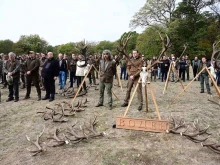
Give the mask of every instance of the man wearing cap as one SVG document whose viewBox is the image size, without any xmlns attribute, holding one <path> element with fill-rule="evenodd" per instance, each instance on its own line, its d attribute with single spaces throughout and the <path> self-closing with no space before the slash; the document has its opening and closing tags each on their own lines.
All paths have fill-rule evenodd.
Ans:
<svg viewBox="0 0 220 165">
<path fill-rule="evenodd" d="M 41 92 L 39 84 L 39 71 L 40 63 L 39 58 L 38 60 L 35 56 L 35 53 L 32 51 L 30 51 L 29 54 L 29 59 L 27 59 L 25 67 L 26 67 L 26 73 L 27 89 L 26 94 L 24 99 L 28 99 L 30 98 L 31 88 L 31 84 L 33 80 L 33 83 L 36 88 L 38 96 L 38 101 L 42 100 L 41 99 Z"/>
<path fill-rule="evenodd" d="M 132 88 L 135 84 L 135 86 L 139 83 L 138 81 L 140 77 L 140 74 L 143 64 L 142 58 L 139 57 L 139 53 L 138 50 L 133 50 L 133 58 L 128 61 L 127 66 L 127 72 L 129 76 L 127 87 L 126 97 L 125 98 L 124 102 L 121 106 L 121 107 L 125 107 L 129 105 L 128 104 L 129 101 Z M 143 101 L 142 90 L 142 86 L 143 85 L 139 84 L 137 91 L 139 105 L 138 108 L 139 111 L 142 110 Z"/>
<path fill-rule="evenodd" d="M 98 107 L 103 106 L 104 98 L 104 91 L 106 87 L 108 98 L 109 110 L 113 109 L 112 108 L 112 90 L 113 78 L 116 74 L 116 65 L 115 61 L 113 61 L 110 50 L 104 50 L 103 53 L 103 57 L 100 61 L 100 68 L 99 66 L 100 72 L 100 92 L 99 101 L 97 105 L 95 106 Z"/>
<path fill-rule="evenodd" d="M 12 101 L 13 99 L 15 103 L 16 102 L 19 101 L 19 86 L 20 70 L 20 63 L 19 61 L 15 59 L 15 53 L 11 52 L 7 55 L 9 55 L 9 60 L 6 61 L 4 65 L 4 72 L 7 76 L 8 85 L 9 93 L 8 100 L 7 98 L 6 102 Z M 15 100 L 14 100 L 14 96 L 15 96 Z"/>
</svg>

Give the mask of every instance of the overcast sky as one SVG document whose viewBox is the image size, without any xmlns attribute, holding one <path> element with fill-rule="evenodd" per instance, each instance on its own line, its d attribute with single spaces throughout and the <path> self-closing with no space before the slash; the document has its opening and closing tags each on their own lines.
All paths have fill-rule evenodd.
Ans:
<svg viewBox="0 0 220 165">
<path fill-rule="evenodd" d="M 13 41 L 17 41 L 21 35 L 38 34 L 52 45 L 57 45 L 73 41 L 74 42 L 82 40 L 84 38 L 90 41 L 95 41 L 108 40 L 112 41 L 116 40 L 126 31 L 130 31 L 129 24 L 132 17 L 144 4 L 146 0 L 0 0 L 0 40 L 5 39 L 10 39 Z M 135 29 L 139 32 L 143 29 Z"/>
</svg>

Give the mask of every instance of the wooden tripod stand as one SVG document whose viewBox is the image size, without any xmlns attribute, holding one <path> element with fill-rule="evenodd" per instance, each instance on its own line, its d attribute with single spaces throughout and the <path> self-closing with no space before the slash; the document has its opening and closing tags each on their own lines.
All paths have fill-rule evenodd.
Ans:
<svg viewBox="0 0 220 165">
<path fill-rule="evenodd" d="M 193 83 L 196 78 L 198 78 L 201 73 L 205 70 L 206 70 L 211 79 L 211 81 L 212 81 L 218 95 L 220 98 L 220 89 L 218 87 L 211 74 L 207 67 L 204 67 L 197 75 L 183 90 L 171 101 L 171 104 L 173 104 L 180 96 L 181 95 L 185 92 L 188 87 Z"/>
<path fill-rule="evenodd" d="M 184 89 L 184 86 L 180 77 L 179 76 L 177 71 L 176 68 L 175 68 L 173 63 L 171 63 L 169 69 L 166 81 L 163 92 L 163 94 L 165 94 L 165 90 L 166 91 L 168 87 L 169 79 L 171 71 L 175 72 L 176 75 L 180 83 L 182 88 Z"/>
<path fill-rule="evenodd" d="M 116 122 L 116 128 L 126 129 L 141 130 L 155 132 L 165 132 L 169 127 L 169 121 L 163 120 L 161 120 L 161 117 L 158 108 L 156 100 L 154 94 L 153 89 L 150 82 L 147 82 L 146 86 L 145 84 L 145 89 L 146 107 L 146 111 L 148 111 L 148 102 L 147 91 L 147 87 L 149 87 L 156 110 L 157 115 L 159 120 L 155 119 L 146 119 L 134 118 L 130 118 L 126 117 L 127 114 L 133 99 L 136 92 L 141 82 L 141 77 L 140 77 L 137 84 L 136 85 L 131 98 L 123 116 L 124 117 L 117 117 Z"/>
</svg>

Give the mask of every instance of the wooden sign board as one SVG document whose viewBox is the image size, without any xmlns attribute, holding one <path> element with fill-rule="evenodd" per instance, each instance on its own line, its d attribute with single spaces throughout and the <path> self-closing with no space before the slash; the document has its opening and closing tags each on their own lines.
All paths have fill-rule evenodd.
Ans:
<svg viewBox="0 0 220 165">
<path fill-rule="evenodd" d="M 117 117 L 116 120 L 116 128 L 123 129 L 141 130 L 145 131 L 156 132 L 167 132 L 165 131 L 169 129 L 169 121 L 164 120 L 150 119 L 131 118 L 127 117 Z"/>
</svg>

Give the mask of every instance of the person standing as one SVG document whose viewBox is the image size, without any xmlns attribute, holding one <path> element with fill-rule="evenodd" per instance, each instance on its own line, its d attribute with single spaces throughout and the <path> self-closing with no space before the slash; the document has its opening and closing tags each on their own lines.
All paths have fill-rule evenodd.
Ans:
<svg viewBox="0 0 220 165">
<path fill-rule="evenodd" d="M 63 55 L 61 54 L 58 55 L 59 59 L 59 82 L 60 90 L 64 88 L 65 86 L 66 78 L 67 68 L 67 64 L 65 59 L 63 59 Z"/>
<path fill-rule="evenodd" d="M 127 60 L 125 55 L 124 54 L 122 58 L 119 62 L 120 66 L 121 69 L 120 78 L 121 80 L 123 75 L 124 79 L 125 81 L 126 79 L 126 70 L 127 64 Z"/>
<path fill-rule="evenodd" d="M 138 100 L 138 105 L 139 103 L 138 109 L 139 111 L 142 110 L 143 100 L 142 90 L 142 86 L 138 81 L 140 77 L 140 73 L 143 65 L 143 61 L 142 60 L 139 56 L 139 54 L 138 50 L 133 50 L 133 58 L 130 59 L 127 64 L 127 72 L 129 77 L 127 85 L 127 89 L 126 96 L 124 102 L 121 106 L 121 107 L 125 107 L 129 105 L 128 104 L 130 97 L 131 91 L 134 84 L 136 87 L 137 83 L 139 85 L 137 90 Z"/>
<path fill-rule="evenodd" d="M 185 56 L 186 66 L 185 67 L 185 71 L 187 75 L 187 80 L 189 80 L 189 69 L 191 65 L 191 60 L 187 57 L 189 56 Z"/>
<path fill-rule="evenodd" d="M 52 52 L 48 52 L 47 56 L 47 60 L 44 64 L 42 69 L 42 73 L 41 74 L 44 80 L 44 86 L 46 91 L 46 95 L 45 96 L 42 100 L 48 100 L 48 98 L 50 102 L 54 100 L 55 98 L 55 79 L 56 81 L 58 74 L 59 76 L 59 63 L 58 61 L 54 59 L 53 54 Z"/>
<path fill-rule="evenodd" d="M 198 66 L 200 65 L 200 61 L 197 56 L 196 56 L 192 62 L 193 75 L 194 77 L 195 78 L 198 72 Z M 195 81 L 196 81 L 196 80 L 195 79 Z"/>
<path fill-rule="evenodd" d="M 26 94 L 24 100 L 25 98 L 25 100 L 30 98 L 31 88 L 31 87 L 32 81 L 33 83 L 36 88 L 38 96 L 38 101 L 42 100 L 41 99 L 41 92 L 39 84 L 39 74 L 40 60 L 36 58 L 35 53 L 34 51 L 30 51 L 29 54 L 29 59 L 27 59 L 25 67 L 26 69 L 26 73 L 27 89 Z"/>
<path fill-rule="evenodd" d="M 151 82 L 154 76 L 154 82 L 156 82 L 156 78 L 158 69 L 158 64 L 155 64 L 151 69 Z M 152 59 L 151 64 L 153 64 L 157 62 L 157 58 L 154 56 Z"/>
<path fill-rule="evenodd" d="M 5 77 L 7 77 L 9 93 L 8 98 L 6 101 L 7 102 L 12 101 L 13 99 L 15 103 L 16 102 L 19 101 L 19 87 L 20 71 L 20 63 L 19 61 L 15 59 L 15 53 L 11 52 L 7 55 L 9 55 L 9 60 L 6 61 L 4 65 L 4 72 L 7 76 Z M 15 100 L 14 100 L 14 96 L 15 96 Z"/>
<path fill-rule="evenodd" d="M 63 86 L 67 86 L 66 85 L 67 78 L 69 78 L 69 69 L 68 71 L 69 67 L 69 61 L 67 53 L 66 55 L 65 53 L 63 59 L 65 60 L 67 67 L 65 77 L 65 85 Z"/>
<path fill-rule="evenodd" d="M 181 60 L 179 60 L 179 78 L 184 81 L 182 82 L 185 82 L 185 75 L 186 71 L 187 63 L 184 56 L 183 55 Z"/>
<path fill-rule="evenodd" d="M 89 74 L 88 74 L 90 86 L 91 85 L 93 81 L 93 85 L 96 85 L 96 81 L 95 72 L 94 66 L 93 68 L 92 65 L 95 66 L 96 65 L 96 61 L 94 59 L 92 55 L 90 55 L 89 58 L 88 63 L 90 66 L 91 67 L 92 67 Z"/>
<path fill-rule="evenodd" d="M 4 72 L 4 68 L 3 71 L 3 77 L 2 75 L 3 78 L 2 79 L 3 83 L 2 81 L 3 85 L 2 89 L 6 88 L 8 84 L 6 80 L 6 75 L 8 75 Z M 3 68 L 4 66 L 7 62 L 9 59 L 8 55 L 6 54 L 4 55 L 3 56 Z"/>
<path fill-rule="evenodd" d="M 174 55 L 171 55 L 171 59 L 170 64 L 172 64 L 171 73 L 171 82 L 177 81 L 175 80 L 176 76 L 179 76 L 177 75 L 176 74 L 175 72 L 176 68 L 176 60 Z"/>
<path fill-rule="evenodd" d="M 162 75 L 161 80 L 162 83 L 164 79 L 166 82 L 167 77 L 168 69 L 169 71 L 169 66 L 170 64 L 168 59 L 167 56 L 163 56 L 163 59 L 161 65 L 161 71 Z"/>
<path fill-rule="evenodd" d="M 40 86 L 42 91 L 44 91 L 45 90 L 44 83 L 43 84 L 44 80 L 41 74 L 42 72 L 43 66 L 47 59 L 45 54 L 41 53 L 40 64 L 39 72 L 40 80 Z"/>
<path fill-rule="evenodd" d="M 77 58 L 75 54 L 72 54 L 72 58 L 70 60 L 69 70 L 70 72 L 70 87 L 73 87 L 73 83 L 75 83 L 76 79 L 76 68 Z"/>
<path fill-rule="evenodd" d="M 200 81 L 201 89 L 200 93 L 204 93 L 204 83 L 205 81 L 207 92 L 207 93 L 211 95 L 211 91 L 209 83 L 209 79 L 207 70 L 204 70 L 200 75 Z M 202 60 L 200 64 L 199 65 L 198 72 L 200 72 L 203 68 L 207 67 L 207 68 L 211 66 L 210 63 L 207 62 L 206 57 L 202 57 Z"/>
<path fill-rule="evenodd" d="M 25 55 L 22 55 L 20 61 L 20 73 L 22 84 L 21 90 L 22 89 L 26 88 L 26 80 L 25 75 L 26 67 L 25 69 L 26 64 Z"/>
<path fill-rule="evenodd" d="M 97 70 L 99 70 L 100 56 L 99 55 L 95 55 L 94 58 L 95 62 L 95 66 Z M 96 78 L 97 80 L 99 76 L 98 77 L 99 73 L 96 71 L 95 70 Z"/>
<path fill-rule="evenodd" d="M 77 86 L 79 87 L 83 80 L 85 76 L 86 72 L 87 62 L 84 56 L 83 55 L 79 55 L 78 58 L 76 71 L 77 81 Z M 84 92 L 87 93 L 86 83 L 84 80 L 83 86 Z M 82 92 L 82 88 L 81 87 L 80 92 Z"/>
<path fill-rule="evenodd" d="M 99 66 L 100 72 L 100 92 L 99 101 L 96 107 L 103 106 L 104 98 L 104 93 L 106 87 L 108 98 L 109 111 L 110 110 L 112 109 L 112 90 L 113 78 L 115 74 L 116 76 L 116 64 L 112 59 L 111 52 L 108 50 L 104 50 L 103 53 L 103 57 L 101 61 L 100 62 L 100 68 Z"/>
<path fill-rule="evenodd" d="M 3 83 L 3 61 L 2 57 L 3 58 L 1 53 L 0 58 L 0 80 L 1 78 L 0 84 Z"/>
</svg>

